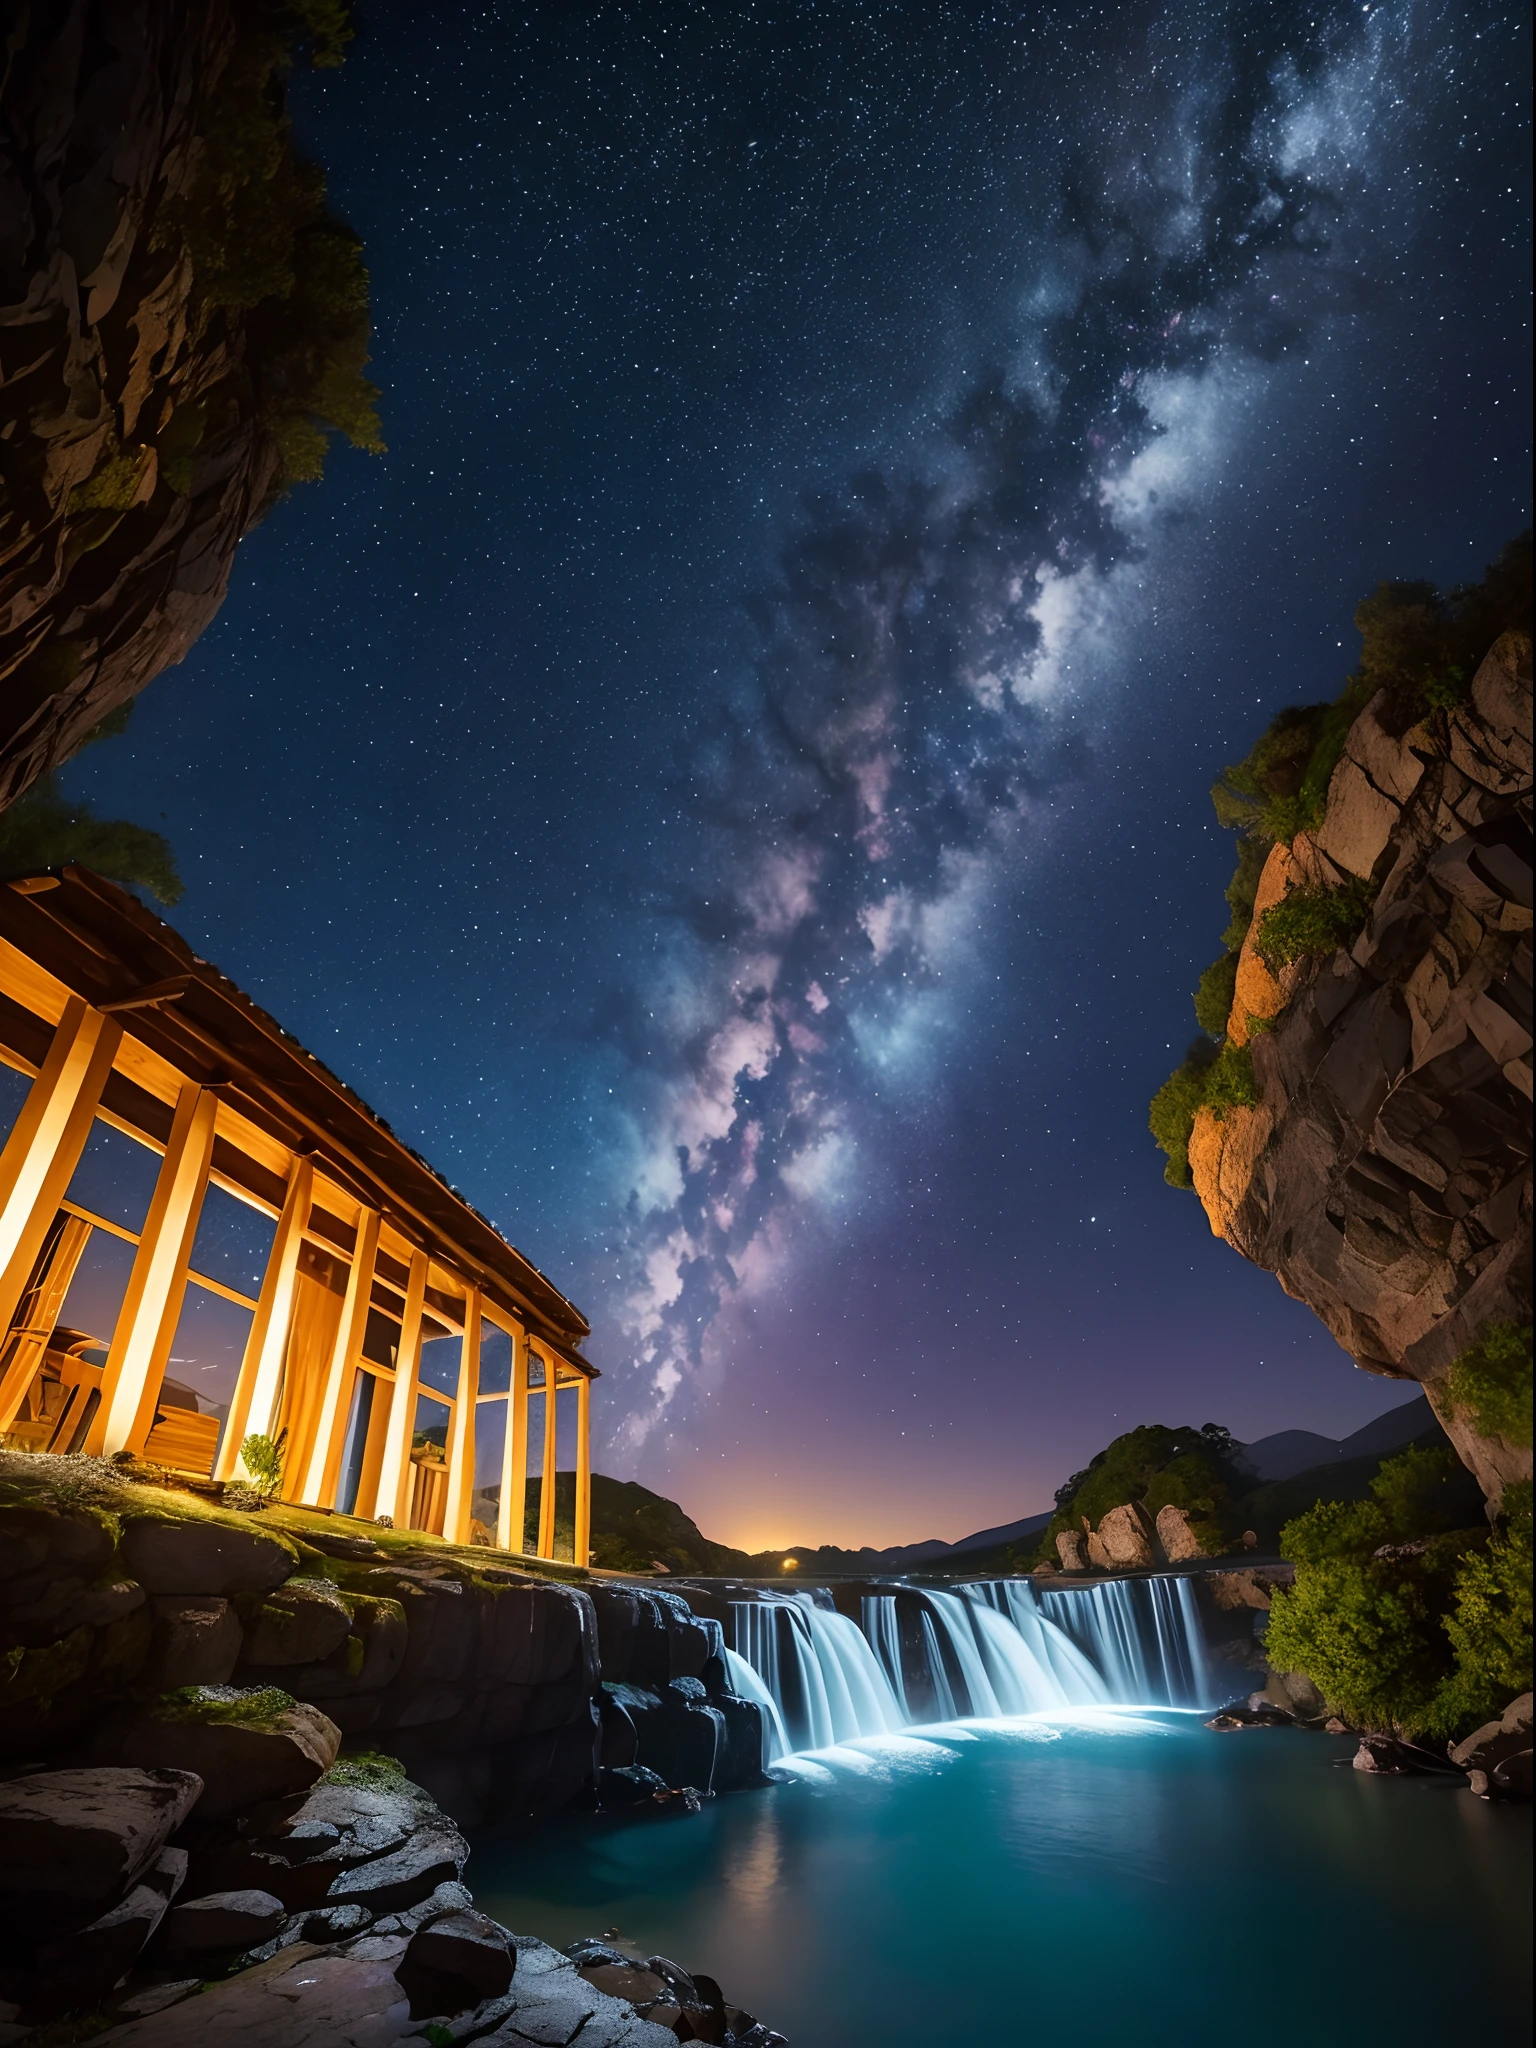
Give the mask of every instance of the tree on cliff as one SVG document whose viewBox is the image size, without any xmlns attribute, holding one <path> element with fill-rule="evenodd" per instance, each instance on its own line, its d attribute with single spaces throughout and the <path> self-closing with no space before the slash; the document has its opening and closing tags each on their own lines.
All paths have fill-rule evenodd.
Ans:
<svg viewBox="0 0 1536 2048">
<path fill-rule="evenodd" d="M 110 714 L 185 653 L 221 605 L 238 540 L 290 484 L 320 475 L 331 431 L 369 450 L 382 447 L 372 388 L 363 374 L 369 335 L 367 280 L 356 235 L 326 211 L 323 174 L 297 157 L 283 97 L 293 62 L 339 63 L 350 30 L 342 0 L 152 0 L 122 11 L 64 0 L 23 11 L 10 41 L 0 137 L 0 191 L 8 196 L 0 248 L 0 407 L 5 495 L 0 575 L 0 809 L 73 755 Z"/>
</svg>

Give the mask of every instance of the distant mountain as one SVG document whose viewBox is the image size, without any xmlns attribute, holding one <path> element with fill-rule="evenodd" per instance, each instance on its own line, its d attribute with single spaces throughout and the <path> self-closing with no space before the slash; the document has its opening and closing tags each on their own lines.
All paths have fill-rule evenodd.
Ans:
<svg viewBox="0 0 1536 2048">
<path fill-rule="evenodd" d="M 1262 1484 L 1277 1483 L 1334 1461 L 1382 1454 L 1399 1448 L 1440 1427 L 1427 1399 L 1421 1395 L 1386 1413 L 1344 1439 L 1337 1440 L 1306 1430 L 1283 1431 L 1238 1447 L 1238 1464 Z"/>
</svg>

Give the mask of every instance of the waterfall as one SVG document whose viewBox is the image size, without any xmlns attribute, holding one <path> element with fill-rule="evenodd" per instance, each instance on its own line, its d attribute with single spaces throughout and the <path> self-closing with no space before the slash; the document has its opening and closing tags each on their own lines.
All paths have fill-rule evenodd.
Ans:
<svg viewBox="0 0 1536 2048">
<path fill-rule="evenodd" d="M 963 1717 L 991 1719 L 1107 1705 L 1194 1708 L 1212 1705 L 1218 1688 L 1207 1656 L 1194 1584 L 1189 1578 L 1157 1577 L 1042 1591 L 1027 1579 L 978 1582 L 952 1590 L 890 1582 L 890 1590 L 860 1594 L 857 1621 L 839 1611 L 827 1589 L 767 1593 L 757 1600 L 731 1602 L 733 1648 L 724 1652 L 735 1690 L 766 1707 L 770 1758 Z"/>
</svg>

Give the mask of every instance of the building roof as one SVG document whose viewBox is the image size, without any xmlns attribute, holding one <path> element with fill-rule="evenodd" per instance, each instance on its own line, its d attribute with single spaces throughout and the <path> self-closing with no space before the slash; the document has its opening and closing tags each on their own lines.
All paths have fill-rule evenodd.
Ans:
<svg viewBox="0 0 1536 2048">
<path fill-rule="evenodd" d="M 585 1376 L 597 1371 L 576 1349 L 590 1328 L 575 1306 L 354 1092 L 239 988 L 133 897 L 83 866 L 68 865 L 0 886 L 0 935 L 93 1007 L 118 1012 L 133 1035 L 184 1074 L 213 1089 L 244 1116 L 293 1151 L 312 1155 L 318 1167 L 356 1199 L 382 1212 L 405 1236 L 442 1255 Z"/>
</svg>

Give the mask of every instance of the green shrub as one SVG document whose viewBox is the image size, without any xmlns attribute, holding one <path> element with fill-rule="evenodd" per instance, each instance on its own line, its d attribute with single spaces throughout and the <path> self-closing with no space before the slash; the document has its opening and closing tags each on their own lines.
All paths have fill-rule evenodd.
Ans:
<svg viewBox="0 0 1536 2048">
<path fill-rule="evenodd" d="M 1226 1512 L 1237 1476 L 1231 1462 L 1232 1440 L 1228 1431 L 1209 1423 L 1200 1429 L 1145 1424 L 1116 1438 L 1081 1471 L 1072 1475 L 1056 1493 L 1057 1510 L 1038 1543 L 1038 1555 L 1055 1560 L 1055 1536 L 1066 1529 L 1080 1529 L 1084 1515 L 1095 1525 L 1112 1507 L 1141 1502 L 1154 1517 L 1158 1508 L 1171 1502 L 1199 1517 L 1214 1549 L 1226 1539 Z"/>
<path fill-rule="evenodd" d="M 1351 944 L 1366 922 L 1375 895 L 1369 883 L 1354 878 L 1334 889 L 1295 889 L 1263 913 L 1255 935 L 1255 947 L 1271 974 L 1303 958 L 1332 953 L 1337 946 Z"/>
<path fill-rule="evenodd" d="M 1532 1512 L 1529 1482 L 1506 1490 L 1504 1525 L 1483 1550 L 1465 1556 L 1456 1580 L 1454 1609 L 1444 1624 L 1454 1651 L 1456 1665 L 1437 1702 L 1437 1725 L 1449 1733 L 1497 1716 L 1510 1701 L 1532 1687 Z"/>
<path fill-rule="evenodd" d="M 1294 1587 L 1276 1592 L 1265 1640 L 1266 1654 L 1276 1669 L 1305 1672 L 1334 1710 L 1355 1724 L 1403 1734 L 1453 1734 L 1486 1717 L 1531 1683 L 1530 1490 L 1512 1489 L 1507 1527 L 1490 1541 L 1481 1531 L 1454 1530 L 1459 1473 L 1448 1451 L 1415 1448 L 1383 1464 L 1368 1501 L 1319 1503 L 1284 1528 L 1281 1552 L 1297 1566 Z"/>
<path fill-rule="evenodd" d="M 1172 1186 L 1188 1189 L 1193 1187 L 1187 1154 L 1196 1112 L 1205 1100 L 1207 1076 L 1220 1048 L 1208 1039 L 1195 1040 L 1181 1064 L 1153 1097 L 1149 1111 L 1149 1127 L 1156 1141 L 1167 1156 L 1164 1179 Z"/>
<path fill-rule="evenodd" d="M 1238 1046 L 1229 1042 L 1221 1050 L 1207 1071 L 1203 1106 L 1210 1109 L 1217 1121 L 1222 1121 L 1230 1109 L 1256 1107 L 1260 1099 L 1249 1045 Z"/>
<path fill-rule="evenodd" d="M 56 773 L 38 779 L 0 815 L 0 874 L 18 876 L 80 862 L 110 880 L 146 890 L 166 906 L 175 906 L 184 891 L 170 844 L 163 835 L 123 819 L 100 819 L 87 804 L 66 798 Z"/>
<path fill-rule="evenodd" d="M 242 1440 L 240 1457 L 256 1491 L 268 1498 L 274 1498 L 280 1491 L 286 1454 L 286 1430 L 275 1439 L 260 1433 L 249 1434 Z"/>
<path fill-rule="evenodd" d="M 1235 994 L 1238 957 L 1235 952 L 1226 952 L 1202 972 L 1194 996 L 1194 1007 L 1197 1020 L 1203 1030 L 1214 1038 L 1222 1038 L 1225 1034 Z"/>
<path fill-rule="evenodd" d="M 1524 1448 L 1532 1444 L 1533 1328 L 1528 1324 L 1498 1323 L 1486 1328 L 1479 1344 L 1456 1359 L 1445 1387 L 1452 1405 L 1470 1416 L 1482 1431 L 1503 1437 L 1509 1444 Z"/>
</svg>

